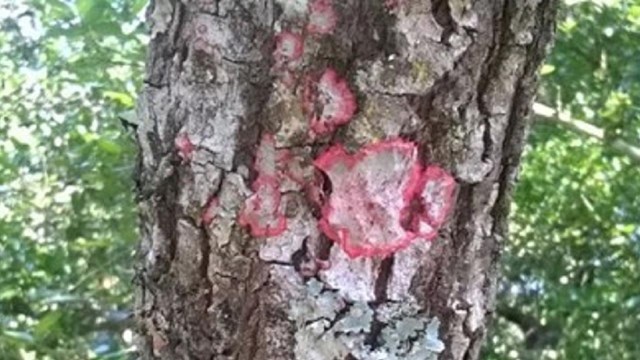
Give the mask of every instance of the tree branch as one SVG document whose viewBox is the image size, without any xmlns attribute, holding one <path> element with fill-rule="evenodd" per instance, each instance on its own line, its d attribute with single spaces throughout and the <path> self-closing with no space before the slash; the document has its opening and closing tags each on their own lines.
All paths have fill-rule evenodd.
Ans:
<svg viewBox="0 0 640 360">
<path fill-rule="evenodd" d="M 592 137 L 605 142 L 605 132 L 604 130 L 584 121 L 572 118 L 568 111 L 558 111 L 546 105 L 534 102 L 533 107 L 534 114 L 546 121 L 549 121 L 563 126 L 577 133 Z M 640 164 L 640 147 L 634 145 L 620 139 L 612 139 L 608 144 L 614 149 L 626 155 L 636 162 Z"/>
</svg>

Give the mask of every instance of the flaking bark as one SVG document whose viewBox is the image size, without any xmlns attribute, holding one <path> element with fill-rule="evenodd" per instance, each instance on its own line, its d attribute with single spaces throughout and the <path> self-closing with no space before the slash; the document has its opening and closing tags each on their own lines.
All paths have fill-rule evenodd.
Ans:
<svg viewBox="0 0 640 360">
<path fill-rule="evenodd" d="M 304 17 L 305 1 L 239 0 L 155 0 L 149 8 L 151 38 L 145 83 L 139 102 L 139 126 L 140 167 L 138 175 L 141 236 L 136 279 L 136 317 L 139 328 L 139 352 L 142 359 L 310 359 L 321 354 L 308 335 L 319 322 L 297 320 L 292 301 L 312 303 L 320 294 L 312 295 L 315 282 L 334 290 L 321 293 L 332 303 L 323 330 L 340 327 L 344 333 L 354 332 L 363 339 L 359 353 L 330 342 L 328 348 L 343 359 L 373 359 L 374 352 L 391 351 L 380 339 L 399 318 L 423 316 L 440 321 L 439 336 L 444 344 L 438 359 L 477 359 L 493 310 L 500 248 L 506 237 L 508 208 L 526 135 L 528 116 L 537 85 L 537 72 L 552 38 L 555 0 L 405 0 L 389 9 L 383 0 L 347 0 L 335 3 L 340 18 L 335 33 L 314 43 L 315 55 L 306 63 L 312 71 L 332 66 L 348 79 L 358 98 L 358 114 L 331 138 L 310 143 L 288 133 L 302 126 L 303 115 L 277 102 L 278 80 L 272 75 L 274 38 L 278 28 L 295 27 Z M 349 260 L 316 230 L 317 214 L 302 191 L 292 190 L 282 194 L 289 225 L 287 233 L 277 239 L 254 239 L 235 222 L 255 175 L 251 165 L 261 132 L 284 134 L 280 145 L 312 157 L 331 143 L 340 142 L 353 149 L 381 138 L 399 136 L 419 143 L 424 159 L 448 169 L 458 181 L 459 192 L 452 216 L 430 248 L 415 247 L 386 259 Z M 195 148 L 188 161 L 180 157 L 173 142 L 179 133 L 188 133 Z M 332 261 L 332 267 L 310 282 L 303 276 L 313 258 Z M 214 197 L 220 208 L 209 226 L 201 221 L 202 212 Z M 415 302 L 416 309 L 402 313 L 393 307 L 402 302 Z M 343 320 L 356 312 L 365 325 L 345 325 Z"/>
</svg>

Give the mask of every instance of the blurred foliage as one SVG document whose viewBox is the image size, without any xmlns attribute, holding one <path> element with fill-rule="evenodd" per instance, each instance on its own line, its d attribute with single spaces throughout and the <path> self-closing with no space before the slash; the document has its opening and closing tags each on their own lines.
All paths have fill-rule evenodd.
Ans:
<svg viewBox="0 0 640 360">
<path fill-rule="evenodd" d="M 142 76 L 144 47 L 147 41 L 141 19 L 146 0 L 0 0 L 0 247 L 0 359 L 126 359 L 130 348 L 131 260 L 136 244 L 136 219 L 131 177 L 135 154 L 131 136 L 120 124 L 119 115 L 132 110 Z M 495 325 L 483 359 L 640 359 L 640 241 L 640 170 L 626 155 L 610 151 L 606 142 L 618 137 L 633 143 L 640 143 L 640 1 L 586 1 L 566 0 L 561 11 L 556 45 L 544 68 L 540 102 L 569 111 L 576 117 L 606 129 L 607 139 L 604 143 L 579 136 L 551 123 L 538 123 L 534 127 L 514 205 L 510 240 L 506 249 Z"/>
<path fill-rule="evenodd" d="M 26 0 L 22 1 L 0 1 L 0 237 L 0 358 L 4 360 L 23 359 L 122 359 L 128 347 L 122 336 L 128 337 L 126 322 L 131 301 L 132 255 L 136 242 L 136 219 L 131 177 L 135 156 L 135 146 L 120 125 L 117 113 L 133 109 L 135 93 L 142 75 L 145 38 L 140 13 L 146 1 L 78 0 Z"/>
<path fill-rule="evenodd" d="M 565 1 L 561 10 L 555 47 L 543 70 L 543 82 L 538 101 L 572 113 L 573 117 L 584 120 L 605 130 L 605 143 L 577 135 L 549 122 L 535 123 L 524 159 L 524 163 L 512 210 L 511 237 L 505 252 L 496 324 L 484 359 L 640 359 L 640 180 L 639 164 L 607 147 L 607 141 L 617 138 L 636 144 L 640 144 L 640 1 L 574 1 Z"/>
</svg>

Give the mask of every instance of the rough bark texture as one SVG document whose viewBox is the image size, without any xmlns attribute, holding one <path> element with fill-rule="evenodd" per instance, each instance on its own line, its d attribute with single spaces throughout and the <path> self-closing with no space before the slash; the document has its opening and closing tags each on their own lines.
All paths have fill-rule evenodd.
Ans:
<svg viewBox="0 0 640 360">
<path fill-rule="evenodd" d="M 301 109 L 295 81 L 283 81 L 272 56 L 276 34 L 283 29 L 302 32 L 309 17 L 306 0 L 155 0 L 149 10 L 151 38 L 145 86 L 140 98 L 138 139 L 140 147 L 139 192 L 142 240 L 138 260 L 136 305 L 141 359 L 477 359 L 493 311 L 498 259 L 507 230 L 506 221 L 510 198 L 526 134 L 527 118 L 537 84 L 537 71 L 552 37 L 555 6 L 554 0 L 400 0 L 336 0 L 337 26 L 329 35 L 306 34 L 304 57 L 292 77 L 332 67 L 347 80 L 357 97 L 358 111 L 352 121 L 329 136 L 309 138 L 308 120 Z M 419 144 L 424 160 L 438 164 L 455 176 L 459 191 L 452 215 L 431 244 L 421 241 L 387 259 L 350 259 L 317 231 L 317 209 L 300 188 L 293 187 L 281 195 L 288 225 L 287 232 L 274 238 L 256 239 L 236 221 L 256 174 L 252 165 L 261 133 L 275 133 L 278 147 L 290 150 L 308 163 L 332 143 L 342 143 L 353 150 L 382 138 L 401 137 Z M 312 268 L 328 259 L 329 269 Z"/>
</svg>

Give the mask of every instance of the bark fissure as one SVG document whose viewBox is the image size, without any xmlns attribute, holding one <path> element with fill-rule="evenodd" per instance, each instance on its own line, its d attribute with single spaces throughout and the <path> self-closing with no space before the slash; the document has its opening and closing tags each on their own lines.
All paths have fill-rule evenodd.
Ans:
<svg viewBox="0 0 640 360">
<path fill-rule="evenodd" d="M 494 154 L 494 148 L 490 118 L 492 117 L 490 106 L 487 105 L 482 96 L 488 91 L 491 81 L 497 74 L 503 64 L 502 60 L 504 50 L 502 48 L 508 45 L 507 39 L 509 26 L 509 1 L 504 1 L 501 6 L 499 2 L 494 5 L 496 9 L 492 27 L 493 32 L 491 42 L 485 60 L 482 64 L 483 70 L 481 71 L 476 92 L 476 98 L 479 110 L 483 117 L 483 121 L 484 131 L 483 135 L 484 149 L 482 156 L 482 161 L 491 161 Z"/>
<path fill-rule="evenodd" d="M 387 293 L 387 288 L 389 280 L 393 270 L 394 259 L 393 255 L 382 260 L 379 271 L 376 278 L 375 287 L 375 297 L 376 303 L 383 303 L 388 300 Z"/>
<path fill-rule="evenodd" d="M 162 259 L 164 263 L 166 260 L 166 265 L 170 265 L 175 258 L 177 245 L 176 244 L 177 233 L 174 221 L 177 217 L 177 213 L 173 204 L 177 203 L 176 198 L 176 194 L 178 190 L 178 175 L 175 173 L 162 184 L 165 189 L 160 189 L 159 188 L 155 206 L 158 211 L 156 215 L 158 220 L 158 225 L 164 237 L 169 240 L 167 250 L 166 259 Z M 169 269 L 163 267 L 164 271 L 162 273 Z"/>
<path fill-rule="evenodd" d="M 449 38 L 451 34 L 455 32 L 455 23 L 451 15 L 451 9 L 448 0 L 434 0 L 432 3 L 433 11 L 435 20 L 442 26 L 443 30 L 440 40 L 443 44 L 449 45 Z"/>
</svg>

